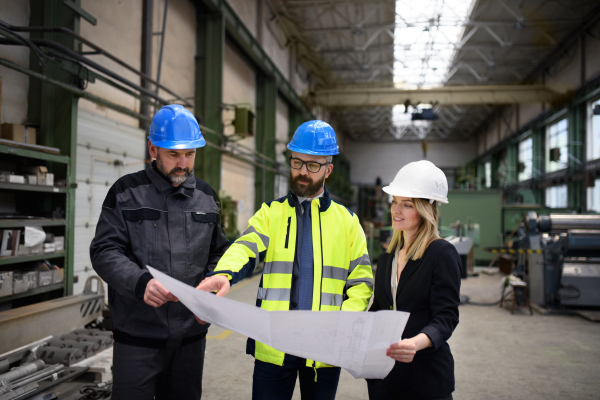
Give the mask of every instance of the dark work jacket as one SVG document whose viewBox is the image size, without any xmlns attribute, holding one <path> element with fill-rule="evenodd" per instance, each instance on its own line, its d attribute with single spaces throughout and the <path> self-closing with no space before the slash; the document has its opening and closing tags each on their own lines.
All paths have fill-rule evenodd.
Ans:
<svg viewBox="0 0 600 400">
<path fill-rule="evenodd" d="M 426 399 L 446 396 L 454 391 L 454 361 L 447 341 L 452 334 L 459 321 L 459 297 L 461 281 L 460 267 L 462 262 L 454 246 L 443 239 L 438 239 L 431 243 L 420 260 L 408 260 L 400 276 L 396 298 L 397 310 L 409 312 L 410 316 L 403 334 L 402 339 L 413 337 L 423 332 L 431 339 L 433 346 L 417 352 L 411 364 L 396 362 L 394 367 L 384 381 L 393 387 L 402 399 Z M 385 253 L 380 256 L 376 273 L 373 303 L 369 311 L 388 310 L 393 309 L 391 286 L 392 267 L 395 250 L 390 253 Z"/>
<path fill-rule="evenodd" d="M 161 347 L 161 343 L 170 347 L 180 339 L 196 338 L 206 333 L 207 325 L 199 325 L 190 311 L 181 302 L 168 302 L 157 309 L 143 302 L 143 292 L 147 283 L 148 270 L 144 267 L 149 265 L 188 285 L 197 286 L 207 273 L 213 271 L 229 244 L 220 225 L 220 209 L 216 193 L 207 183 L 191 174 L 186 181 L 176 188 L 151 165 L 145 170 L 123 176 L 110 189 L 103 204 L 95 235 L 90 247 L 90 255 L 93 267 L 100 277 L 107 283 L 112 325 L 116 341 L 147 347 Z"/>
</svg>

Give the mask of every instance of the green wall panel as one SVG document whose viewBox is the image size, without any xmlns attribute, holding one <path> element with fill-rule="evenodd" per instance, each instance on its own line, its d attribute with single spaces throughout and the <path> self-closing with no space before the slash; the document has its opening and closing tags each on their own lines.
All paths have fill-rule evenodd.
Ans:
<svg viewBox="0 0 600 400">
<path fill-rule="evenodd" d="M 479 243 L 475 247 L 475 260 L 491 260 L 495 257 L 490 253 L 481 250 L 485 247 L 493 247 L 502 245 L 502 191 L 487 190 L 485 191 L 450 191 L 448 195 L 449 203 L 439 206 L 440 222 L 441 226 L 447 228 L 457 220 L 465 224 L 470 220 L 474 224 L 479 224 L 480 228 L 479 235 Z"/>
</svg>

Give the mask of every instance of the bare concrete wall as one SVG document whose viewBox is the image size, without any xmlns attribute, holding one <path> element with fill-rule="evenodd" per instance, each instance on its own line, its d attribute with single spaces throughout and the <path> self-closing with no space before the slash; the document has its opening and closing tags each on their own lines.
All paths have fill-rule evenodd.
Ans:
<svg viewBox="0 0 600 400">
<path fill-rule="evenodd" d="M 140 70 L 141 56 L 142 8 L 140 2 L 113 0 L 108 0 L 100 2 L 92 0 L 82 0 L 81 6 L 98 20 L 96 27 L 82 19 L 80 29 L 81 35 L 135 68 Z M 85 91 L 139 112 L 139 101 L 132 96 L 97 80 L 94 84 L 90 83 Z M 79 107 L 96 114 L 133 127 L 138 127 L 138 120 L 81 98 L 79 102 Z M 140 80 L 138 76 L 129 70 L 101 55 L 86 55 L 89 59 L 109 69 L 135 83 L 139 84 Z"/>
<path fill-rule="evenodd" d="M 196 12 L 191 0 L 170 0 L 167 14 L 166 31 L 163 53 L 160 82 L 182 97 L 187 98 L 193 98 L 195 85 L 196 26 Z M 154 1 L 154 14 L 153 26 L 155 32 L 162 30 L 162 21 L 164 6 L 164 0 Z M 159 56 L 160 36 L 156 35 L 153 41 L 153 53 L 152 76 L 156 78 Z M 159 94 L 166 99 L 171 99 L 173 96 L 161 90 Z"/>
<path fill-rule="evenodd" d="M 230 45 L 226 44 L 224 52 L 223 89 L 223 102 L 227 104 L 246 105 L 256 112 L 256 75 L 254 70 L 248 62 Z M 222 191 L 238 202 L 238 230 L 242 233 L 247 227 L 247 222 L 254 213 L 255 179 L 255 170 L 253 166 L 224 155 L 222 161 Z M 230 135 L 235 132 L 231 125 L 234 118 L 233 110 L 227 110 L 222 113 L 225 126 L 225 134 Z M 237 142 L 251 149 L 255 149 L 254 137 L 250 137 Z"/>
<path fill-rule="evenodd" d="M 289 127 L 289 111 L 287 102 L 278 95 L 276 107 L 276 136 L 275 153 L 277 162 L 278 162 L 284 165 L 284 169 L 289 170 L 286 152 L 287 148 Z M 277 175 L 275 183 L 275 198 L 279 198 L 286 195 L 289 187 L 288 180 L 288 176 Z"/>
<path fill-rule="evenodd" d="M 95 27 L 85 21 L 81 21 L 81 34 L 138 70 L 141 68 L 142 7 L 140 2 L 113 0 L 102 1 L 82 0 L 82 7 L 96 17 L 98 22 Z M 194 97 L 195 66 L 194 59 L 196 51 L 196 20 L 194 5 L 189 0 L 170 0 L 167 13 L 166 30 L 162 61 L 160 82 L 184 98 Z M 87 87 L 89 92 L 139 112 L 140 108 L 139 100 L 99 81 Z M 81 108 L 131 126 L 139 127 L 139 120 L 82 99 L 79 104 Z M 139 85 L 141 77 L 105 57 L 89 55 L 91 59 L 121 75 L 127 79 Z M 154 32 L 161 32 L 164 9 L 164 0 L 154 1 L 152 22 Z M 156 79 L 157 75 L 161 36 L 155 35 L 152 41 L 152 59 L 151 76 Z M 166 99 L 173 99 L 172 95 L 160 90 L 159 95 Z"/>
<path fill-rule="evenodd" d="M 227 3 L 231 6 L 234 11 L 244 24 L 249 31 L 257 38 L 257 0 L 227 0 Z"/>
<path fill-rule="evenodd" d="M 28 104 L 27 99 L 29 84 L 29 76 L 14 70 L 0 66 L 0 76 L 2 77 L 1 104 L 1 123 L 9 123 L 22 124 L 26 123 L 27 111 Z M 0 0 L 1 19 L 10 24 L 16 26 L 28 26 L 30 17 L 30 5 L 28 0 Z M 0 57 L 12 61 L 25 68 L 29 68 L 29 48 L 22 46 L 0 46 Z M 21 31 L 19 34 L 29 39 L 29 34 Z"/>
<path fill-rule="evenodd" d="M 476 151 L 475 140 L 464 142 L 429 142 L 427 157 L 423 156 L 422 146 L 421 142 L 388 143 L 363 143 L 347 141 L 346 145 L 345 154 L 351 162 L 351 183 L 356 184 L 374 184 L 376 177 L 380 175 L 384 182 L 391 182 L 400 168 L 410 162 L 426 159 L 432 162 L 440 168 L 458 167 L 475 158 Z"/>
<path fill-rule="evenodd" d="M 290 49 L 288 41 L 275 22 L 269 23 L 268 21 L 275 18 L 275 14 L 269 5 L 265 2 L 263 2 L 264 7 L 263 11 L 262 32 L 262 45 L 265 51 L 270 57 L 284 77 L 289 80 L 290 78 Z M 279 34 L 279 40 L 275 37 Z"/>
</svg>

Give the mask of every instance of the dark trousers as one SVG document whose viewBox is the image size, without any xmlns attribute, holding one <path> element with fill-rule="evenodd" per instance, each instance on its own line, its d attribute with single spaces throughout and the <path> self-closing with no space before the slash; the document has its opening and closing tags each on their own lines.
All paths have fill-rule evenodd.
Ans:
<svg viewBox="0 0 600 400">
<path fill-rule="evenodd" d="M 368 389 L 369 400 L 393 400 L 414 399 L 414 397 L 409 397 L 397 391 L 396 388 L 391 386 L 383 380 L 379 379 L 367 379 Z M 453 400 L 452 393 L 445 396 L 428 399 L 427 400 Z"/>
<path fill-rule="evenodd" d="M 113 352 L 113 389 L 112 400 L 166 400 L 170 399 L 187 400 L 196 400 L 201 399 L 203 366 L 206 343 L 206 337 L 190 344 L 175 348 L 157 349 L 128 345 L 115 342 Z"/>
<path fill-rule="evenodd" d="M 284 365 L 280 366 L 255 360 L 255 364 L 253 377 L 252 400 L 288 400 L 292 399 L 297 377 L 299 376 L 301 396 L 302 399 L 319 400 L 334 400 L 337 390 L 341 370 L 339 367 L 325 368 L 320 368 L 316 370 L 316 383 L 315 380 L 315 369 L 306 366 L 306 360 L 301 358 L 285 355 Z"/>
</svg>

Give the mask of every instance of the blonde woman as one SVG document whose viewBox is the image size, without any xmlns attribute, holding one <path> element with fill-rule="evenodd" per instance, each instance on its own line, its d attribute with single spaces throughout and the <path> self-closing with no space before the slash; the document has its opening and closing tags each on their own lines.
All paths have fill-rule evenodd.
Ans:
<svg viewBox="0 0 600 400">
<path fill-rule="evenodd" d="M 401 340 L 388 348 L 386 355 L 396 360 L 394 368 L 386 378 L 379 380 L 368 380 L 369 399 L 373 400 L 398 399 L 451 399 L 454 388 L 454 361 L 447 342 L 459 321 L 459 296 L 461 280 L 459 256 L 453 245 L 440 238 L 437 228 L 438 220 L 437 202 L 447 203 L 447 181 L 443 172 L 429 161 L 418 161 L 406 165 L 400 170 L 391 184 L 382 190 L 393 196 L 391 211 L 394 231 L 390 245 L 386 253 L 379 258 L 375 281 L 374 300 L 369 311 L 394 310 L 410 312 L 410 316 Z"/>
</svg>

